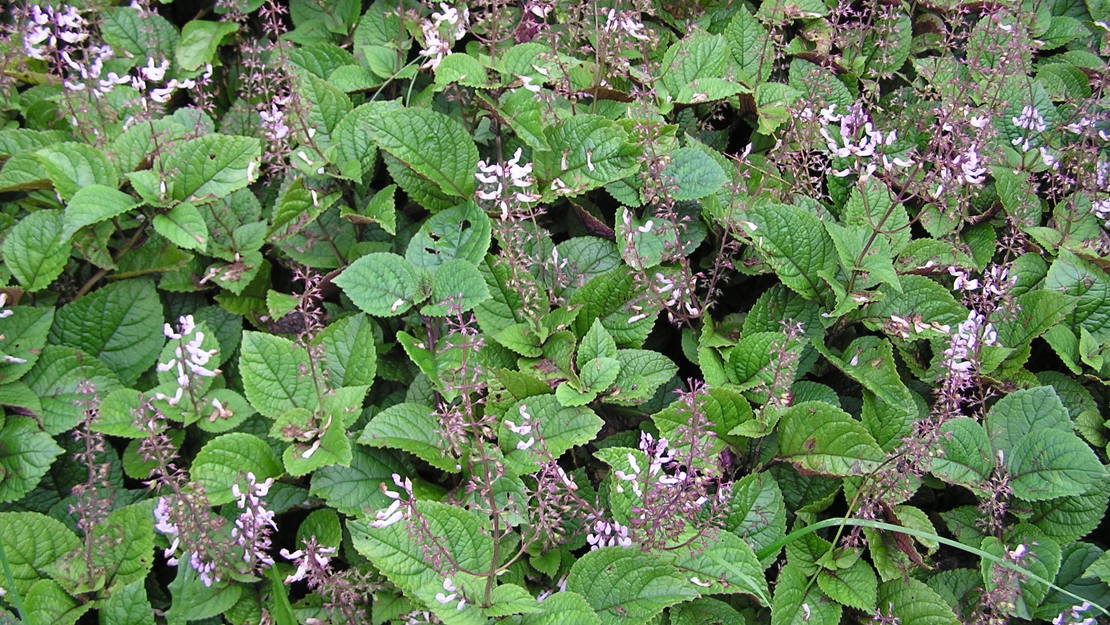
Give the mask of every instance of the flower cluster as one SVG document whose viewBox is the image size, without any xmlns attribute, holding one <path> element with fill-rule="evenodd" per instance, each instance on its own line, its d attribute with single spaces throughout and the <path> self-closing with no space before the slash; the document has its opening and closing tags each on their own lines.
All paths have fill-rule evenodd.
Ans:
<svg viewBox="0 0 1110 625">
<path fill-rule="evenodd" d="M 478 162 L 478 171 L 475 176 L 480 185 L 476 195 L 479 199 L 494 202 L 500 210 L 502 219 L 509 219 L 513 212 L 514 203 L 526 204 L 538 201 L 541 197 L 533 191 L 535 180 L 532 175 L 533 163 L 521 164 L 522 148 L 518 148 L 511 159 L 503 163 L 490 163 L 484 160 Z"/>
<path fill-rule="evenodd" d="M 465 6 L 461 10 L 441 2 L 440 6 L 441 12 L 433 12 L 430 19 L 424 20 L 421 24 L 421 29 L 424 36 L 424 48 L 417 54 L 427 59 L 421 67 L 435 70 L 439 64 L 451 51 L 456 42 L 464 37 L 468 31 L 469 11 Z"/>
<path fill-rule="evenodd" d="M 1110 230 L 1110 199 L 1104 199 L 1092 202 L 1091 213 L 1098 219 L 1104 222 L 1102 226 Z"/>
<path fill-rule="evenodd" d="M 10 317 L 15 314 L 15 311 L 9 308 L 5 308 L 7 301 L 8 293 L 0 291 L 0 319 L 4 319 Z M 0 352 L 0 362 L 8 364 L 22 364 L 26 362 L 26 359 L 13 356 Z M 5 337 L 0 333 L 0 341 Z"/>
<path fill-rule="evenodd" d="M 74 6 L 63 5 L 56 9 L 49 6 L 32 5 L 23 38 L 24 52 L 33 59 L 46 60 L 50 53 L 60 50 L 59 41 L 72 45 L 85 41 L 88 37 L 88 23 Z"/>
<path fill-rule="evenodd" d="M 188 503 L 176 498 L 160 497 L 153 511 L 155 519 L 155 530 L 164 535 L 172 537 L 170 546 L 163 552 L 168 564 L 173 567 L 179 564 L 179 557 L 175 555 L 180 545 L 182 538 L 182 531 L 176 519 L 182 512 L 181 507 Z M 217 564 L 215 560 L 204 557 L 199 551 L 193 550 L 185 554 L 191 567 L 196 571 L 201 582 L 206 586 L 210 586 L 221 579 L 217 570 Z"/>
<path fill-rule="evenodd" d="M 616 470 L 613 474 L 617 481 L 615 489 L 620 494 L 627 488 L 637 497 L 630 510 L 629 526 L 637 542 L 648 547 L 660 547 L 677 538 L 689 529 L 689 524 L 700 517 L 711 497 L 715 505 L 727 489 L 718 487 L 714 496 L 712 489 L 721 485 L 711 471 L 716 469 L 717 460 L 708 456 L 715 434 L 708 429 L 701 404 L 706 391 L 703 385 L 698 384 L 689 392 L 681 393 L 678 401 L 682 411 L 689 416 L 688 423 L 677 430 L 677 446 L 664 438 L 656 439 L 650 434 L 642 432 L 639 448 L 645 455 L 646 467 L 642 467 L 635 454 L 628 452 L 627 459 L 630 471 Z M 700 528 L 699 533 L 712 530 L 708 524 Z"/>
<path fill-rule="evenodd" d="M 217 350 L 205 350 L 201 348 L 206 334 L 198 330 L 192 314 L 179 317 L 179 332 L 174 332 L 169 323 L 164 324 L 163 334 L 169 339 L 179 341 L 178 345 L 174 350 L 174 357 L 165 363 L 158 363 L 156 371 L 165 372 L 176 370 L 177 389 L 172 397 L 159 392 L 154 395 L 156 399 L 165 401 L 172 406 L 177 406 L 181 400 L 186 389 L 193 385 L 195 376 L 203 378 L 211 378 L 219 374 L 220 370 L 207 368 L 208 363 L 217 354 Z M 223 409 L 216 401 L 214 406 L 218 411 Z M 189 341 L 184 340 L 189 335 L 193 335 Z"/>
<path fill-rule="evenodd" d="M 618 12 L 615 8 L 611 8 L 606 15 L 606 20 L 603 28 L 606 33 L 613 33 L 622 32 L 632 38 L 641 41 L 650 41 L 651 37 L 645 32 L 646 28 L 644 24 L 639 20 L 636 14 L 626 11 L 622 11 Z"/>
<path fill-rule="evenodd" d="M 534 435 L 532 435 L 532 426 L 531 422 L 532 416 L 527 410 L 525 405 L 521 404 L 519 408 L 519 413 L 522 421 L 519 426 L 515 422 L 506 419 L 504 422 L 505 426 L 512 432 L 522 437 L 529 436 L 526 440 L 519 441 L 516 445 L 517 450 L 525 450 L 530 448 L 534 445 L 536 440 Z"/>
<path fill-rule="evenodd" d="M 629 528 L 615 521 L 604 521 L 599 519 L 594 522 L 592 530 L 587 536 L 587 542 L 591 547 L 591 551 L 605 547 L 616 546 L 627 548 L 632 546 L 632 540 L 629 535 Z"/>
<path fill-rule="evenodd" d="M 876 128 L 871 118 L 859 103 L 854 103 L 847 114 L 837 114 L 835 104 L 820 111 L 820 119 L 825 125 L 839 124 L 838 134 L 834 137 L 824 126 L 819 131 L 831 156 L 840 159 L 851 159 L 851 163 L 845 168 L 832 170 L 833 176 L 844 177 L 856 172 L 864 179 L 870 177 L 881 165 L 884 170 L 890 170 L 894 166 L 905 168 L 913 166 L 913 161 L 899 156 L 888 156 L 883 149 L 894 144 L 897 139 L 897 133 L 894 129 L 884 133 Z"/>
<path fill-rule="evenodd" d="M 952 334 L 949 346 L 944 352 L 946 370 L 955 375 L 969 375 L 975 366 L 978 359 L 978 351 L 983 346 L 998 346 L 997 333 L 992 324 L 987 322 L 982 314 L 972 311 L 966 320 L 958 324 L 956 331 Z"/>
<path fill-rule="evenodd" d="M 1013 566 L 992 565 L 990 573 L 990 582 L 980 598 L 975 625 L 1002 625 L 1009 622 L 1008 616 L 1013 610 L 1015 603 L 1021 592 L 1021 587 L 1024 577 L 1013 565 L 1020 566 L 1032 553 L 1030 549 L 1033 545 L 1019 544 L 1014 548 L 1003 552 L 1002 561 Z"/>
<path fill-rule="evenodd" d="M 297 569 L 294 573 L 286 577 L 284 582 L 288 584 L 309 578 L 310 586 L 313 579 L 326 579 L 331 558 L 336 554 L 337 549 L 318 545 L 313 536 L 305 543 L 304 548 L 291 552 L 286 549 L 282 548 L 279 553 L 285 559 L 296 562 Z"/>
<path fill-rule="evenodd" d="M 369 525 L 377 529 L 388 527 L 406 518 L 410 513 L 407 507 L 403 510 L 401 509 L 404 503 L 399 492 L 388 489 L 383 482 L 381 486 L 383 494 L 393 501 L 388 507 L 377 512 L 374 521 Z M 411 478 L 403 478 L 395 472 L 392 476 L 394 484 L 406 493 L 410 502 L 413 498 Z"/>
<path fill-rule="evenodd" d="M 276 97 L 267 104 L 262 105 L 258 113 L 261 122 L 260 126 L 267 139 L 273 143 L 284 142 L 289 136 L 292 130 L 285 124 L 285 108 L 291 98 L 286 97 Z"/>
<path fill-rule="evenodd" d="M 1072 606 L 1069 610 L 1065 610 L 1055 617 L 1052 621 L 1053 625 L 1095 625 L 1097 621 L 1095 617 L 1091 616 L 1083 617 L 1092 608 L 1092 603 L 1085 601 L 1080 605 Z"/>
<path fill-rule="evenodd" d="M 1025 105 L 1020 115 L 1011 118 L 1011 122 L 1015 128 L 1025 131 L 1022 135 L 1011 140 L 1011 144 L 1019 148 L 1023 151 L 1027 151 L 1032 148 L 1031 137 L 1032 133 L 1041 133 L 1047 130 L 1047 123 L 1036 107 L 1029 105 Z"/>
<path fill-rule="evenodd" d="M 271 547 L 270 532 L 277 529 L 273 512 L 265 508 L 261 498 L 266 496 L 274 482 L 274 478 L 269 478 L 259 484 L 254 473 L 248 472 L 245 479 L 246 489 L 241 489 L 238 483 L 232 485 L 232 494 L 237 498 L 236 505 L 242 512 L 235 521 L 231 534 L 239 546 L 244 548 L 243 560 L 253 569 L 271 566 L 274 562 L 268 552 Z"/>
<path fill-rule="evenodd" d="M 456 606 L 456 610 L 460 610 L 464 609 L 467 603 L 459 588 L 455 585 L 450 577 L 444 577 L 442 584 L 443 592 L 439 592 L 435 596 L 436 601 L 441 604 L 448 604 L 457 601 Z"/>
</svg>

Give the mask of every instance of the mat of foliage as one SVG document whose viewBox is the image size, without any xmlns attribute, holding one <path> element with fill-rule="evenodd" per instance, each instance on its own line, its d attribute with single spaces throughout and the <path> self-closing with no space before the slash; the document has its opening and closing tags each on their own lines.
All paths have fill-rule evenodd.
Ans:
<svg viewBox="0 0 1110 625">
<path fill-rule="evenodd" d="M 14 3 L 0 19 L 0 622 L 123 625 L 186 624 L 838 625 L 1085 624 L 1110 615 L 1107 451 L 1110 384 L 1110 4 L 1102 0 L 740 1 L 580 1 L 240 0 L 89 3 Z"/>
</svg>

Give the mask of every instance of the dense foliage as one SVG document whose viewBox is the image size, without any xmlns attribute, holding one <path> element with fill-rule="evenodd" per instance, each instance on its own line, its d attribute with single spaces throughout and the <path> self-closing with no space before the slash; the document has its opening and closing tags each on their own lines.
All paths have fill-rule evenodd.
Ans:
<svg viewBox="0 0 1110 625">
<path fill-rule="evenodd" d="M 24 4 L 5 11 L 0 54 L 0 406 L 0 622 L 122 625 L 300 623 L 587 625 L 1089 623 L 1110 613 L 1110 542 L 1107 537 L 1110 352 L 1110 4 L 1104 0 L 698 1 L 485 0 L 457 5 L 402 0 L 238 0 L 112 3 Z"/>
</svg>

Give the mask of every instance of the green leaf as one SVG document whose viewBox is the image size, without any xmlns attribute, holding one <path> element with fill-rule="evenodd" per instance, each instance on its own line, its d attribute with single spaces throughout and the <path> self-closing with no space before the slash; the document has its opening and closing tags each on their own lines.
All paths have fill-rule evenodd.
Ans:
<svg viewBox="0 0 1110 625">
<path fill-rule="evenodd" d="M 176 47 L 176 57 L 177 64 L 187 71 L 196 71 L 206 64 L 213 61 L 217 49 L 228 35 L 234 34 L 238 29 L 238 24 L 234 22 L 217 22 L 198 20 L 194 20 L 185 24 L 181 32 L 181 37 Z"/>
<path fill-rule="evenodd" d="M 1110 481 L 1103 480 L 1098 482 L 1090 489 L 1083 494 L 1036 502 L 1030 505 L 1032 515 L 1026 521 L 1036 526 L 1049 537 L 1064 545 L 1071 543 L 1089 534 L 1099 526 L 1110 499 Z"/>
<path fill-rule="evenodd" d="M 501 105 L 497 110 L 504 123 L 510 127 L 521 141 L 534 150 L 547 151 L 551 149 L 544 133 L 546 125 L 541 103 L 536 99 L 532 93 L 524 89 L 509 90 L 502 96 Z M 508 53 L 520 47 L 508 48 Z"/>
<path fill-rule="evenodd" d="M 169 198 L 180 201 L 200 202 L 226 197 L 234 191 L 247 186 L 257 171 L 261 158 L 260 142 L 257 138 L 216 134 L 210 134 L 179 143 L 165 158 L 160 170 L 165 173 Z"/>
<path fill-rule="evenodd" d="M 615 382 L 620 372 L 621 364 L 616 358 L 600 357 L 591 360 L 581 367 L 579 373 L 582 383 L 587 389 L 597 392 L 604 392 Z"/>
<path fill-rule="evenodd" d="M 338 165 L 345 170 L 352 169 L 359 175 L 373 167 L 377 154 L 370 122 L 385 111 L 398 108 L 399 104 L 390 102 L 370 102 L 355 108 L 340 121 L 332 132 L 332 141 L 336 149 Z"/>
<path fill-rule="evenodd" d="M 8 357 L 0 359 L 0 384 L 6 384 L 17 380 L 34 367 L 47 340 L 49 331 L 54 319 L 54 309 L 49 307 L 14 306 L 5 310 L 9 314 L 3 323 L 3 331 L 0 337 L 0 353 Z"/>
<path fill-rule="evenodd" d="M 86 612 L 93 608 L 92 602 L 83 603 L 79 602 L 52 580 L 39 580 L 28 591 L 24 600 L 24 608 L 28 617 L 27 625 L 73 625 Z"/>
<path fill-rule="evenodd" d="M 205 494 L 212 505 L 220 505 L 235 500 L 230 488 L 239 478 L 249 472 L 253 473 L 260 482 L 268 478 L 281 476 L 283 472 L 282 465 L 276 454 L 263 439 L 248 433 L 238 432 L 220 435 L 206 443 L 197 454 L 190 469 L 191 478 L 205 489 Z"/>
<path fill-rule="evenodd" d="M 809 401 L 792 406 L 783 413 L 780 425 L 780 446 L 779 455 L 804 470 L 825 475 L 841 476 L 862 475 L 876 469 L 885 458 L 885 454 L 874 441 L 864 426 L 842 410 L 823 402 Z"/>
<path fill-rule="evenodd" d="M 50 285 L 62 272 L 70 256 L 71 246 L 64 234 L 62 210 L 40 210 L 31 213 L 25 217 L 9 231 L 4 240 L 3 251 L 5 264 L 25 290 L 32 292 L 39 291 Z"/>
<path fill-rule="evenodd" d="M 879 590 L 879 605 L 885 614 L 891 612 L 905 625 L 959 625 L 961 622 L 938 594 L 920 581 L 912 578 L 902 578 L 881 584 Z"/>
<path fill-rule="evenodd" d="M 432 408 L 421 404 L 406 402 L 391 406 L 375 415 L 366 426 L 357 442 L 372 447 L 382 447 L 398 449 L 411 453 L 435 467 L 448 472 L 457 472 L 461 470 L 460 464 L 453 456 L 446 441 L 439 431 L 440 426 Z"/>
<path fill-rule="evenodd" d="M 366 208 L 362 212 L 357 213 L 344 206 L 341 210 L 341 216 L 353 223 L 376 223 L 385 231 L 392 235 L 396 235 L 396 219 L 395 196 L 397 185 L 391 184 L 376 192 L 367 204 Z"/>
<path fill-rule="evenodd" d="M 821 590 L 833 600 L 846 606 L 855 608 L 868 612 L 875 610 L 876 606 L 878 589 L 878 581 L 872 566 L 862 559 L 857 559 L 852 565 L 846 568 L 832 569 L 821 569 L 816 580 Z"/>
<path fill-rule="evenodd" d="M 140 202 L 133 197 L 114 188 L 98 184 L 94 184 L 78 189 L 65 208 L 62 238 L 69 239 L 81 228 L 121 215 L 139 206 Z"/>
<path fill-rule="evenodd" d="M 775 132 L 779 127 L 791 120 L 792 104 L 804 94 L 800 91 L 784 84 L 772 82 L 765 82 L 757 85 L 755 97 L 758 114 L 758 132 L 768 135 Z"/>
<path fill-rule="evenodd" d="M 927 277 L 915 275 L 903 275 L 898 277 L 903 290 L 900 294 L 888 285 L 882 285 L 878 291 L 884 295 L 880 301 L 870 304 L 865 310 L 868 315 L 885 323 L 890 317 L 895 316 L 910 320 L 920 315 L 924 324 L 934 323 L 954 327 L 967 318 L 967 311 L 953 297 L 948 289 Z M 916 338 L 912 333 L 911 338 Z"/>
<path fill-rule="evenodd" d="M 443 593 L 443 577 L 426 562 L 424 549 L 402 521 L 383 528 L 372 528 L 370 519 L 358 519 L 347 522 L 355 549 L 370 560 L 385 577 L 412 597 L 422 602 L 446 623 L 486 623 L 485 619 L 472 602 L 462 610 L 457 610 L 455 603 L 442 604 L 435 599 L 436 594 Z M 484 518 L 474 513 L 455 506 L 429 501 L 418 501 L 416 505 L 427 531 L 438 538 L 438 544 L 460 568 L 473 571 L 483 570 L 490 565 L 493 552 L 493 542 L 487 532 Z M 451 576 L 456 585 L 465 590 L 468 583 L 479 579 L 464 573 Z"/>
<path fill-rule="evenodd" d="M 986 485 L 994 468 L 995 457 L 985 430 L 978 422 L 969 418 L 957 418 L 949 421 L 942 426 L 941 453 L 933 457 L 931 472 L 948 483 L 964 486 L 977 492 Z"/>
<path fill-rule="evenodd" d="M 673 607 L 668 610 L 671 625 L 705 625 L 740 624 L 746 622 L 743 615 L 729 604 L 717 599 L 703 597 Z"/>
<path fill-rule="evenodd" d="M 785 535 L 786 523 L 786 511 L 783 496 L 776 481 L 768 472 L 752 473 L 735 482 L 732 488 L 725 521 L 726 529 L 750 542 L 756 550 L 762 551 L 775 541 Z M 762 564 L 766 567 L 777 557 L 777 551 L 764 557 Z"/>
<path fill-rule="evenodd" d="M 576 561 L 566 580 L 566 590 L 582 595 L 595 611 L 603 625 L 644 625 L 665 608 L 697 597 L 696 588 L 673 568 L 659 559 L 648 554 L 619 547 L 608 547 L 589 552 Z"/>
<path fill-rule="evenodd" d="M 447 262 L 435 269 L 433 276 L 432 294 L 428 304 L 421 308 L 421 314 L 432 316 L 445 316 L 459 312 L 466 312 L 491 297 L 485 281 L 479 269 L 468 260 L 456 259 Z"/>
<path fill-rule="evenodd" d="M 295 625 L 298 623 L 288 596 L 286 585 L 283 578 L 278 572 L 278 567 L 271 566 L 267 572 L 270 582 L 270 592 L 273 604 L 271 611 L 276 625 Z"/>
<path fill-rule="evenodd" d="M 457 121 L 433 110 L 418 108 L 404 108 L 388 111 L 369 117 L 366 121 L 375 141 L 381 149 L 391 154 L 416 172 L 436 185 L 444 194 L 466 198 L 471 196 L 475 186 L 474 173 L 477 169 L 478 153 L 470 134 Z"/>
<path fill-rule="evenodd" d="M 179 36 L 175 26 L 157 13 L 143 12 L 130 7 L 114 7 L 102 10 L 99 14 L 101 21 L 99 28 L 105 42 L 118 50 L 126 51 L 135 57 L 144 57 L 155 51 L 159 52 L 163 58 L 170 58 L 173 54 Z"/>
<path fill-rule="evenodd" d="M 504 419 L 520 425 L 523 419 L 522 408 L 531 416 L 531 422 L 537 424 L 543 435 L 543 442 L 550 457 L 557 459 L 565 452 L 573 447 L 583 445 L 595 439 L 604 422 L 591 410 L 584 407 L 568 407 L 561 405 L 554 394 L 533 396 L 517 402 L 506 410 Z M 505 455 L 505 465 L 511 473 L 522 474 L 535 472 L 546 455 L 539 452 L 539 441 L 529 449 L 518 449 L 517 444 L 525 441 L 530 437 L 512 433 L 503 423 L 498 435 L 503 449 L 508 450 Z"/>
<path fill-rule="evenodd" d="M 1009 454 L 1021 440 L 1034 431 L 1053 430 L 1071 434 L 1072 428 L 1069 414 L 1051 386 L 1041 386 L 1030 389 L 1023 389 L 1007 394 L 992 406 L 986 417 L 986 423 L 993 448 Z"/>
<path fill-rule="evenodd" d="M 491 593 L 491 605 L 483 611 L 486 615 L 492 617 L 501 617 L 516 614 L 530 614 L 542 612 L 541 608 L 534 597 L 524 588 L 515 584 L 508 583 L 496 586 Z"/>
<path fill-rule="evenodd" d="M 1074 434 L 1054 429 L 1037 429 L 1034 434 L 1024 437 L 1006 456 L 1006 463 L 1010 472 L 1012 488 L 1015 496 L 1030 501 L 1036 501 L 1083 494 L 1100 481 L 1107 478 L 1106 471 L 1090 447 Z"/>
<path fill-rule="evenodd" d="M 310 493 L 321 498 L 330 506 L 342 514 L 356 516 L 364 514 L 364 508 L 384 508 L 392 501 L 382 494 L 380 486 L 383 482 L 392 489 L 393 485 L 391 475 L 395 473 L 406 475 L 412 471 L 407 465 L 388 452 L 355 447 L 352 451 L 352 459 L 349 467 L 335 465 L 320 468 L 312 474 Z"/>
<path fill-rule="evenodd" d="M 835 625 L 840 622 L 842 609 L 840 605 L 830 600 L 797 564 L 789 563 L 782 569 L 775 584 L 775 590 L 771 613 L 771 625 Z"/>
<path fill-rule="evenodd" d="M 486 84 L 487 78 L 485 69 L 478 60 L 468 54 L 454 53 L 446 56 L 441 60 L 435 70 L 435 83 L 437 90 L 441 90 L 448 85 L 454 83 L 471 87 L 480 87 Z"/>
<path fill-rule="evenodd" d="M 753 596 L 763 605 L 771 605 L 770 593 L 762 567 L 748 543 L 731 532 L 719 530 L 713 538 L 707 541 L 695 541 L 687 547 L 667 552 L 666 556 L 682 574 L 698 578 L 701 594 L 728 594 L 741 593 Z"/>
<path fill-rule="evenodd" d="M 99 411 L 99 418 L 91 424 L 91 429 L 96 432 L 124 438 L 143 438 L 147 435 L 134 425 L 135 418 L 140 413 L 144 395 L 140 391 L 128 388 L 119 388 L 103 396 L 98 407 Z"/>
<path fill-rule="evenodd" d="M 1004 321 L 997 324 L 999 344 L 1009 347 L 1021 347 L 1028 344 L 1049 329 L 1063 321 L 1076 305 L 1076 299 L 1047 289 L 1038 289 L 1021 294 L 1016 299 L 1018 313 L 1015 319 Z"/>
<path fill-rule="evenodd" d="M 332 134 L 338 125 L 352 109 L 352 104 L 350 99 L 347 95 L 327 81 L 310 74 L 302 74 L 302 83 L 300 89 L 300 94 L 310 106 L 307 112 L 306 124 L 316 132 L 312 139 L 321 149 L 328 149 L 332 144 Z"/>
<path fill-rule="evenodd" d="M 330 384 L 338 387 L 359 386 L 369 386 L 373 383 L 377 370 L 376 336 L 378 332 L 373 321 L 364 314 L 359 313 L 342 318 L 327 326 L 314 340 L 324 348 L 324 367 Z"/>
<path fill-rule="evenodd" d="M 1110 341 L 1110 278 L 1104 270 L 1066 250 L 1062 250 L 1050 267 L 1045 283 L 1045 289 L 1078 297 L 1075 308 L 1067 318 L 1069 324 L 1078 336 L 1080 327 L 1088 330 L 1099 343 Z"/>
<path fill-rule="evenodd" d="M 310 445 L 300 444 L 292 444 L 286 447 L 282 455 L 282 461 L 286 471 L 290 476 L 299 477 L 306 475 L 321 467 L 337 465 L 344 466 L 349 465 L 352 459 L 352 446 L 344 428 L 333 422 L 332 426 L 321 436 Z M 280 419 L 275 423 L 275 427 L 281 426 L 284 422 Z"/>
<path fill-rule="evenodd" d="M 243 333 L 240 361 L 240 370 L 247 398 L 262 415 L 274 419 L 294 408 L 314 409 L 317 401 L 313 383 L 308 374 L 302 372 L 310 370 L 307 353 L 293 344 L 289 339 L 263 333 L 247 331 Z"/>
<path fill-rule="evenodd" d="M 759 253 L 772 268 L 786 286 L 807 298 L 818 298 L 826 289 L 819 274 L 834 274 L 837 268 L 837 256 L 833 245 L 820 220 L 810 212 L 794 206 L 771 204 L 761 204 L 746 212 L 746 218 L 756 225 L 756 230 L 749 233 Z"/>
<path fill-rule="evenodd" d="M 155 625 L 154 611 L 148 599 L 144 584 L 140 581 L 128 584 L 114 590 L 100 609 L 101 622 L 105 625 Z"/>
<path fill-rule="evenodd" d="M 186 202 L 179 204 L 166 213 L 156 215 L 152 221 L 154 227 L 157 232 L 175 244 L 185 249 L 205 251 L 207 246 L 208 236 L 208 229 L 203 217 L 194 204 Z"/>
<path fill-rule="evenodd" d="M 822 343 L 814 341 L 814 348 L 840 370 L 890 406 L 913 406 L 912 396 L 902 381 L 893 358 L 893 348 L 888 340 L 873 336 L 859 337 L 848 345 L 839 357 L 834 356 Z"/>
<path fill-rule="evenodd" d="M 723 78 L 726 62 L 729 57 L 725 40 L 721 35 L 713 35 L 700 31 L 694 31 L 683 39 L 673 44 L 664 55 L 658 79 L 658 84 L 672 101 L 681 102 L 689 102 L 689 97 L 682 97 L 691 84 L 698 79 Z"/>
<path fill-rule="evenodd" d="M 50 184 L 41 164 L 32 153 L 21 153 L 8 158 L 0 169 L 0 192 L 23 191 L 31 191 L 49 188 Z"/>
<path fill-rule="evenodd" d="M 871 239 L 873 232 L 871 228 L 863 226 L 846 227 L 830 222 L 825 222 L 825 228 L 834 244 L 842 267 L 846 274 L 854 274 L 860 277 L 856 284 L 860 288 L 867 288 L 875 284 L 887 284 L 897 292 L 901 292 L 901 285 L 893 264 L 893 256 L 887 241 L 882 238 Z"/>
<path fill-rule="evenodd" d="M 549 183 L 544 192 L 545 200 L 560 195 L 577 195 L 610 183 L 633 174 L 638 170 L 637 158 L 642 150 L 629 140 L 627 133 L 613 122 L 597 115 L 579 114 L 568 118 L 558 125 L 547 129 L 547 139 L 551 152 L 541 152 L 534 155 L 537 177 Z"/>
<path fill-rule="evenodd" d="M 662 174 L 665 179 L 670 179 L 678 188 L 674 195 L 674 199 L 682 201 L 698 200 L 720 189 L 727 181 L 727 176 L 719 164 L 702 150 L 692 147 L 683 147 L 672 153 L 670 163 Z"/>
<path fill-rule="evenodd" d="M 207 619 L 222 614 L 233 606 L 239 599 L 246 585 L 226 581 L 207 586 L 198 579 L 196 571 L 190 566 L 178 566 L 176 579 L 168 585 L 172 596 L 171 608 L 165 614 L 167 625 L 180 625 L 188 621 Z"/>
<path fill-rule="evenodd" d="M 492 224 L 490 220 L 480 208 L 472 202 L 467 202 L 436 214 L 427 219 L 410 241 L 406 249 L 405 258 L 415 266 L 432 269 L 453 259 L 464 259 L 477 266 L 482 262 L 490 245 Z"/>
<path fill-rule="evenodd" d="M 617 351 L 616 359 L 620 364 L 620 371 L 614 383 L 615 389 L 606 401 L 623 405 L 639 405 L 652 398 L 659 387 L 669 381 L 678 371 L 677 366 L 666 356 L 651 350 L 637 350 L 630 349 Z"/>
<path fill-rule="evenodd" d="M 742 83 L 753 88 L 768 79 L 772 69 L 774 48 L 767 31 L 751 14 L 745 7 L 740 5 L 724 32 L 733 59 L 738 67 L 737 79 Z"/>
<path fill-rule="evenodd" d="M 368 314 L 381 317 L 389 317 L 406 313 L 415 303 L 426 298 L 428 277 L 426 272 L 399 255 L 386 252 L 377 252 L 363 256 L 350 265 L 334 281 L 359 308 Z"/>
<path fill-rule="evenodd" d="M 49 434 L 59 434 L 72 428 L 82 419 L 84 407 L 90 399 L 88 393 L 81 390 L 91 385 L 98 394 L 109 394 L 120 387 L 119 381 L 110 369 L 99 360 L 71 348 L 47 344 L 37 364 L 21 379 L 40 398 L 42 409 L 41 420 L 44 430 Z"/>
<path fill-rule="evenodd" d="M 614 358 L 617 354 L 617 347 L 615 342 L 598 319 L 594 318 L 593 322 L 578 346 L 576 357 L 576 363 L 580 368 L 586 363 L 596 358 L 603 357 Z"/>
<path fill-rule="evenodd" d="M 301 523 L 296 532 L 296 540 L 297 548 L 301 548 L 311 538 L 315 538 L 318 545 L 333 548 L 339 548 L 342 538 L 342 530 L 338 515 L 335 510 L 328 508 L 320 508 L 310 513 Z"/>
<path fill-rule="evenodd" d="M 597 398 L 599 392 L 595 391 L 579 391 L 575 389 L 567 382 L 562 382 L 556 389 L 555 395 L 561 405 L 568 407 L 586 406 Z"/>
<path fill-rule="evenodd" d="M 95 184 L 99 184 L 112 188 L 119 187 L 119 176 L 115 166 L 102 151 L 83 143 L 65 142 L 50 145 L 36 152 L 35 156 L 49 177 L 62 200 L 69 201 L 79 189 Z"/>
<path fill-rule="evenodd" d="M 157 292 L 149 280 L 126 280 L 107 285 L 82 298 L 67 304 L 58 311 L 50 333 L 51 343 L 73 347 L 96 357 L 114 371 L 125 384 L 133 384 L 141 374 L 153 365 L 162 347 L 163 310 Z"/>
<path fill-rule="evenodd" d="M 80 543 L 78 537 L 60 522 L 43 514 L 31 512 L 0 512 L 0 536 L 14 581 L 15 590 L 25 596 L 36 581 L 46 578 L 48 568 L 67 554 L 78 547 Z"/>
<path fill-rule="evenodd" d="M 1086 574 L 1087 569 L 1100 557 L 1103 551 L 1090 543 L 1076 542 L 1063 546 L 1061 557 L 1061 566 L 1054 581 L 1056 585 L 1066 591 L 1082 597 L 1094 605 L 1110 606 L 1110 586 L 1092 576 Z M 1035 618 L 1049 620 L 1067 609 L 1078 605 L 1076 600 L 1057 590 L 1051 590 L 1034 613 Z"/>
</svg>

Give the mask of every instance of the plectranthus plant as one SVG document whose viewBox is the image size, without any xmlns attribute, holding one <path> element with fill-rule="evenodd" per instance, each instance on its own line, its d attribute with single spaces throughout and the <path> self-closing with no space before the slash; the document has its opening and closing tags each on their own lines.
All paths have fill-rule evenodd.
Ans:
<svg viewBox="0 0 1110 625">
<path fill-rule="evenodd" d="M 0 17 L 0 622 L 30 625 L 851 625 L 1093 625 L 1110 619 L 1109 445 L 1110 441 L 1110 3 L 1093 0 L 908 1 L 774 0 L 204 0 L 14 0 Z"/>
</svg>

